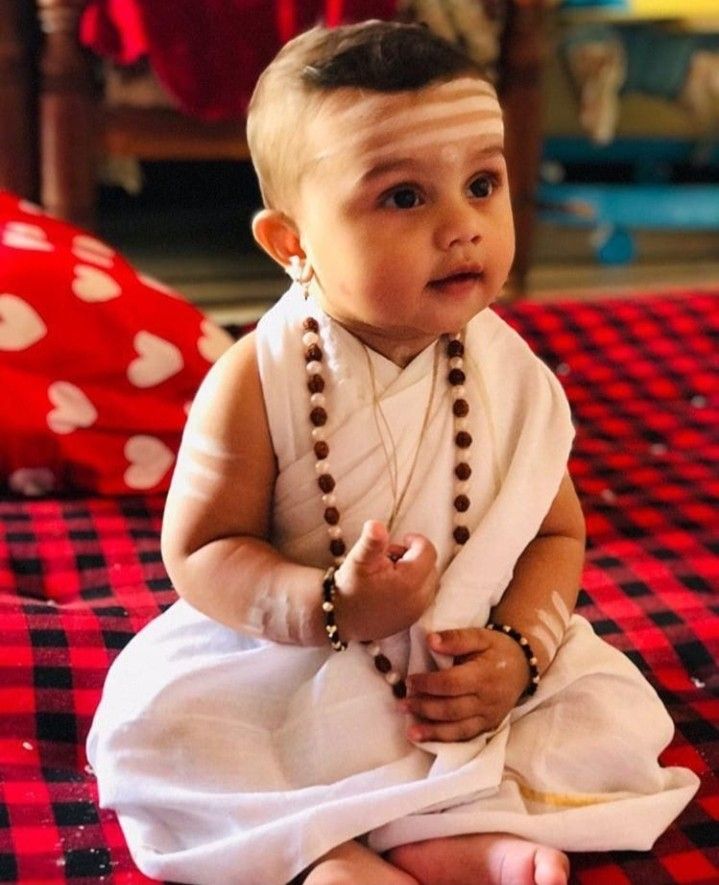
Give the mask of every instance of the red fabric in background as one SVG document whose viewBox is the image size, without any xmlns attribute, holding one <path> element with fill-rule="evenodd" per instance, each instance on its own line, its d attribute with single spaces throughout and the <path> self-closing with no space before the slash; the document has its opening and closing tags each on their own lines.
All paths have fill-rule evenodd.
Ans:
<svg viewBox="0 0 719 885">
<path fill-rule="evenodd" d="M 70 224 L 44 215 L 39 208 L 0 190 L 0 466 L 0 489 L 31 496 L 52 492 L 127 495 L 167 489 L 190 402 L 213 360 L 232 343 L 229 336 L 173 290 L 137 271 L 116 250 Z"/>
<path fill-rule="evenodd" d="M 373 18 L 389 19 L 395 14 L 396 0 L 237 0 L 91 0 L 83 15 L 80 32 L 81 42 L 95 52 L 120 64 L 133 64 L 146 56 L 158 78 L 186 112 L 208 121 L 243 117 L 257 78 L 283 44 L 296 34 L 320 22 L 331 26 Z"/>
</svg>

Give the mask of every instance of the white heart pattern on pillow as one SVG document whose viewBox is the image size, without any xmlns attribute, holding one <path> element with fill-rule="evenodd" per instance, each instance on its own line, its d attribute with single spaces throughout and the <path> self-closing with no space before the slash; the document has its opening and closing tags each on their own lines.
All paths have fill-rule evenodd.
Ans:
<svg viewBox="0 0 719 885">
<path fill-rule="evenodd" d="M 198 341 L 198 349 L 202 357 L 212 364 L 227 350 L 232 343 L 232 337 L 224 330 L 209 319 L 202 320 L 201 329 L 202 335 Z"/>
<path fill-rule="evenodd" d="M 19 351 L 29 348 L 47 334 L 47 327 L 43 320 L 34 308 L 24 300 L 17 296 L 9 293 L 0 295 L 0 350 L 13 351 Z"/>
<path fill-rule="evenodd" d="M 72 291 L 77 297 L 86 302 L 103 302 L 111 300 L 121 295 L 122 291 L 121 287 L 114 278 L 105 272 L 97 268 L 84 265 L 77 265 L 74 270 L 74 278 L 72 284 Z"/>
<path fill-rule="evenodd" d="M 47 414 L 47 422 L 50 429 L 59 434 L 68 434 L 79 428 L 85 428 L 91 426 L 97 418 L 97 411 L 95 407 L 83 391 L 71 382 L 58 381 L 51 384 L 48 389 L 48 397 L 56 408 Z"/>
<path fill-rule="evenodd" d="M 37 215 L 44 215 L 44 209 L 40 206 L 27 200 L 19 200 L 18 208 L 22 211 L 28 214 Z"/>
<path fill-rule="evenodd" d="M 139 356 L 130 363 L 127 370 L 127 377 L 134 386 L 141 388 L 147 388 L 159 384 L 180 371 L 184 364 L 182 354 L 177 346 L 153 334 L 143 330 L 136 334 L 133 341 L 135 349 Z"/>
<path fill-rule="evenodd" d="M 108 268 L 113 265 L 115 256 L 115 251 L 107 245 L 93 237 L 86 235 L 78 235 L 73 238 L 72 245 L 72 251 L 73 255 L 82 261 Z"/>
<path fill-rule="evenodd" d="M 124 452 L 126 458 L 130 465 L 124 473 L 124 480 L 128 487 L 135 489 L 148 489 L 157 485 L 174 462 L 174 454 L 160 439 L 147 435 L 137 435 L 130 438 L 125 445 Z"/>
<path fill-rule="evenodd" d="M 1 244 L 14 249 L 49 252 L 54 250 L 53 244 L 48 241 L 46 233 L 42 227 L 22 222 L 10 222 L 5 225 Z"/>
</svg>

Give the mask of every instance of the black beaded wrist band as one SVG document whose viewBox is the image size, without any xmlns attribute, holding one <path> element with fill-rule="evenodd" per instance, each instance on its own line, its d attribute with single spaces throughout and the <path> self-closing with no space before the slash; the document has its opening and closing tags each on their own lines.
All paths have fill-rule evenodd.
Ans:
<svg viewBox="0 0 719 885">
<path fill-rule="evenodd" d="M 496 624 L 491 622 L 486 625 L 486 629 L 501 632 L 505 634 L 515 641 L 520 647 L 527 661 L 530 673 L 530 678 L 528 686 L 524 693 L 529 696 L 533 695 L 536 691 L 540 681 L 540 675 L 538 667 L 538 662 L 529 642 L 525 636 L 511 626 L 504 624 Z"/>
<path fill-rule="evenodd" d="M 340 639 L 335 619 L 334 599 L 336 594 L 336 590 L 335 577 L 336 569 L 333 565 L 327 571 L 324 576 L 322 584 L 322 609 L 324 614 L 325 628 L 331 647 L 336 651 L 344 651 L 347 647 L 347 643 Z"/>
</svg>

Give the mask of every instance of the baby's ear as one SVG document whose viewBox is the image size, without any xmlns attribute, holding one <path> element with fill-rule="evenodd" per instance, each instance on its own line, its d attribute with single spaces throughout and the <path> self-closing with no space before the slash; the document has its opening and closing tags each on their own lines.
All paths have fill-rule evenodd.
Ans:
<svg viewBox="0 0 719 885">
<path fill-rule="evenodd" d="M 296 256 L 302 260 L 305 256 L 300 244 L 299 234 L 293 221 L 285 214 L 277 210 L 263 209 L 254 216 L 252 223 L 252 229 L 253 235 L 258 244 L 279 264 L 284 268 L 289 267 L 292 256 Z"/>
</svg>

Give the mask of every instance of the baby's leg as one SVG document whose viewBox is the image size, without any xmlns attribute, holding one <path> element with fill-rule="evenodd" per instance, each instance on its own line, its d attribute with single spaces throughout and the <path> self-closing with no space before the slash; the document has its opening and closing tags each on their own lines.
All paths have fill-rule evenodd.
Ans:
<svg viewBox="0 0 719 885">
<path fill-rule="evenodd" d="M 560 851 L 533 843 L 509 834 L 479 834 L 435 839 L 404 845 L 390 851 L 387 856 L 391 863 L 413 876 L 423 885 L 530 885 L 567 885 L 569 866 L 568 858 Z"/>
<path fill-rule="evenodd" d="M 339 846 L 328 853 L 313 867 L 304 881 L 304 885 L 420 885 L 415 878 L 391 865 L 369 849 L 354 841 L 350 841 Z"/>
</svg>

